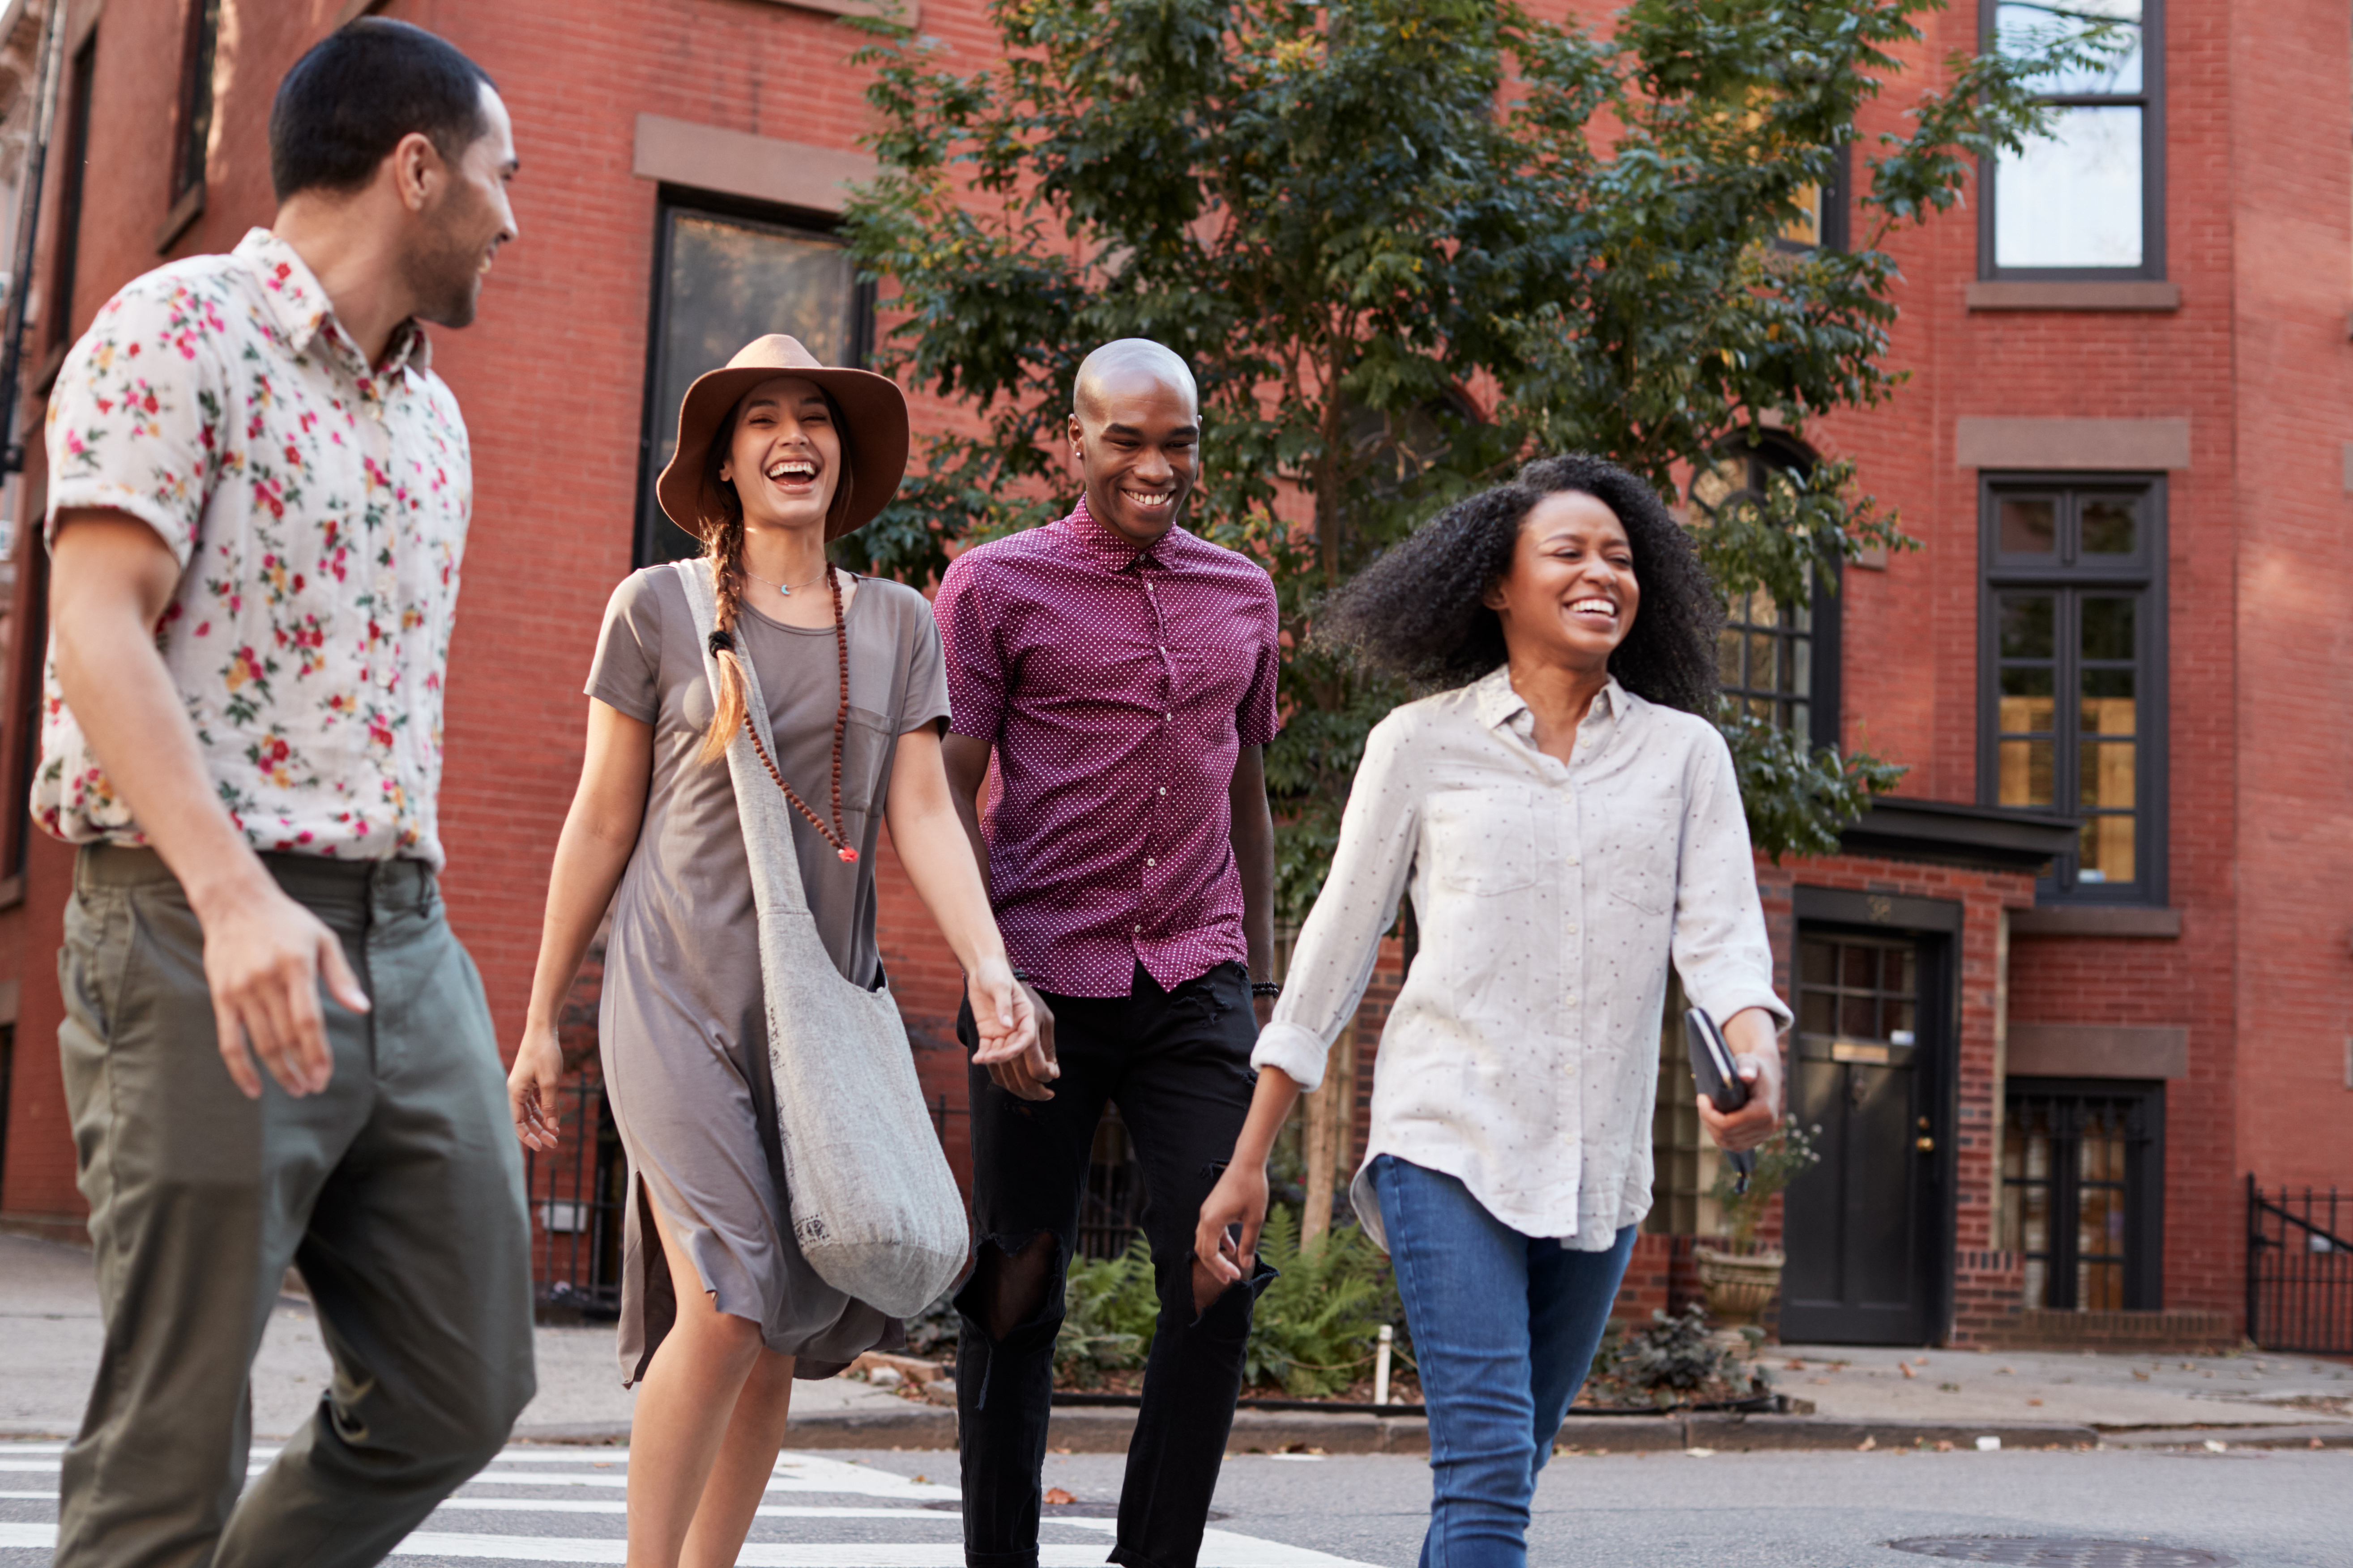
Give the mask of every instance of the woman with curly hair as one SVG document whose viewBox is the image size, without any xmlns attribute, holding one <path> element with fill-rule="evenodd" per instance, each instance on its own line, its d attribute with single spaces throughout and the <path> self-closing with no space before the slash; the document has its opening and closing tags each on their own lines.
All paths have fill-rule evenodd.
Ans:
<svg viewBox="0 0 2353 1568">
<path fill-rule="evenodd" d="M 1451 689 L 1398 708 L 1369 733 L 1327 881 L 1300 936 L 1282 998 L 1252 1056 L 1261 1076 L 1231 1163 L 1200 1212 L 1196 1250 L 1222 1279 L 1247 1271 L 1268 1204 L 1267 1152 L 1293 1100 L 1321 1083 L 1329 1045 L 1355 1013 L 1401 893 L 1411 896 L 1422 945 L 1381 1036 L 1366 1159 L 1351 1187 L 1357 1215 L 1391 1253 L 1430 1414 L 1435 1500 L 1422 1559 L 1428 1568 L 1519 1568 L 1535 1479 L 1599 1343 L 1651 1190 L 1650 1133 L 1669 962 L 1693 1001 L 1721 1018 L 1752 1098 L 1730 1116 L 1701 1099 L 1702 1120 L 1725 1150 L 1755 1148 L 1779 1120 L 1778 999 L 1732 758 L 1711 721 L 1719 599 L 1684 534 L 1647 484 L 1600 458 L 1570 455 L 1529 463 L 1513 481 L 1451 507 L 1365 571 L 1327 605 L 1319 636 L 1378 668 Z"/>
</svg>

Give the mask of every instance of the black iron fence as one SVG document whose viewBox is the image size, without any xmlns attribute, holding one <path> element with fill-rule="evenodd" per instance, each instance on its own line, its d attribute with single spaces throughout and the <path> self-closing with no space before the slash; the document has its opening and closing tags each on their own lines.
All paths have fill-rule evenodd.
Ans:
<svg viewBox="0 0 2353 1568">
<path fill-rule="evenodd" d="M 2307 1186 L 2298 1195 L 2284 1187 L 2271 1195 L 2248 1176 L 2247 1335 L 2265 1351 L 2353 1355 L 2353 1242 L 2346 1239 L 2353 1223 L 2353 1202 L 2341 1214 L 2336 1188 L 2320 1194 Z"/>
<path fill-rule="evenodd" d="M 578 1077 L 556 1090 L 560 1143 L 553 1153 L 526 1152 L 526 1192 L 534 1226 L 533 1278 L 537 1297 L 544 1307 L 607 1320 L 618 1314 L 628 1165 L 600 1082 Z"/>
<path fill-rule="evenodd" d="M 628 1185 L 626 1158 L 601 1083 L 582 1076 L 558 1089 L 560 1146 L 551 1154 L 526 1153 L 526 1191 L 534 1226 L 533 1277 L 537 1298 L 545 1310 L 606 1321 L 618 1314 Z M 1136 1233 L 1145 1194 L 1125 1131 L 1114 1109 L 1107 1108 L 1097 1133 L 1082 1209 L 1078 1251 L 1091 1258 L 1116 1257 Z M 935 1131 L 953 1159 L 968 1153 L 967 1110 L 939 1095 L 929 1100 Z"/>
</svg>

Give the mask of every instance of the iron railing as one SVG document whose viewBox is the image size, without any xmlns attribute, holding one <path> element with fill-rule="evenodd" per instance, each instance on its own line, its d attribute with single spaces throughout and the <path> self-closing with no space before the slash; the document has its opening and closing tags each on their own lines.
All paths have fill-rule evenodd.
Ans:
<svg viewBox="0 0 2353 1568">
<path fill-rule="evenodd" d="M 533 1276 L 536 1297 L 544 1309 L 596 1320 L 611 1320 L 619 1310 L 628 1184 L 627 1162 L 601 1082 L 585 1076 L 573 1079 L 557 1090 L 560 1145 L 553 1154 L 526 1153 L 526 1191 L 534 1229 Z M 1086 1257 L 1110 1258 L 1124 1250 L 1136 1233 L 1145 1196 L 1141 1175 L 1115 1110 L 1107 1108 L 1098 1133 L 1082 1203 L 1077 1250 Z M 969 1168 L 968 1110 L 935 1094 L 928 1103 L 936 1135 L 959 1171 Z"/>
<path fill-rule="evenodd" d="M 533 1278 L 536 1296 L 543 1306 L 596 1319 L 611 1319 L 619 1311 L 628 1165 L 601 1083 L 581 1076 L 557 1089 L 559 1146 L 552 1154 L 526 1153 L 526 1193 L 534 1229 Z"/>
<path fill-rule="evenodd" d="M 2348 1203 L 2341 1220 L 2337 1189 L 2319 1194 L 2306 1186 L 2299 1195 L 2284 1188 L 2267 1195 L 2252 1174 L 2248 1178 L 2247 1336 L 2264 1350 L 2299 1353 L 2353 1354 L 2353 1242 L 2346 1239 L 2353 1216 L 2353 1203 Z"/>
<path fill-rule="evenodd" d="M 612 1319 L 619 1310 L 627 1195 L 627 1160 L 601 1084 L 592 1078 L 576 1077 L 557 1090 L 560 1143 L 553 1155 L 526 1154 L 526 1191 L 534 1229 L 533 1278 L 536 1296 L 544 1308 L 598 1320 Z M 929 1107 L 935 1131 L 953 1159 L 961 1149 L 963 1129 L 951 1127 L 968 1113 L 942 1096 L 932 1096 Z"/>
</svg>

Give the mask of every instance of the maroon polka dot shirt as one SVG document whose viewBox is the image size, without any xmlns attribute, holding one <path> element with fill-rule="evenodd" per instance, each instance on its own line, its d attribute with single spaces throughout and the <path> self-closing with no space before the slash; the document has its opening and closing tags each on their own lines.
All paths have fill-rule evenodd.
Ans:
<svg viewBox="0 0 2353 1568">
<path fill-rule="evenodd" d="M 1092 519 L 1083 499 L 1067 518 L 964 552 L 948 569 L 934 605 L 945 649 L 953 731 L 993 744 L 998 787 L 985 821 L 996 913 L 1013 962 L 1047 993 L 1090 997 L 1127 996 L 1138 964 L 1168 989 L 1228 961 L 1247 962 L 1240 886 L 1230 842 L 1229 786 L 1240 746 L 1264 744 L 1276 734 L 1277 603 L 1271 579 L 1256 563 L 1176 527 L 1145 550 Z"/>
</svg>

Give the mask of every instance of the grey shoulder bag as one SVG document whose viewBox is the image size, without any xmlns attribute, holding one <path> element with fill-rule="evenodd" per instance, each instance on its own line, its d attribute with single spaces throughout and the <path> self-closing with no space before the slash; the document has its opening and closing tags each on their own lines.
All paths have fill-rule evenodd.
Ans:
<svg viewBox="0 0 2353 1568">
<path fill-rule="evenodd" d="M 867 991 L 841 975 L 816 927 L 798 869 L 793 823 L 781 792 L 756 756 L 748 732 L 738 732 L 725 752 L 753 879 L 768 1035 L 792 1229 L 807 1260 L 826 1282 L 892 1316 L 910 1317 L 935 1300 L 964 1269 L 968 1237 L 961 1196 L 940 1147 L 913 1065 L 907 1034 L 889 990 Z M 711 645 L 717 608 L 710 568 L 702 560 L 679 563 L 712 690 L 719 690 L 719 670 Z M 747 654 L 737 658 L 745 681 L 747 716 L 771 756 L 776 754 L 755 672 Z"/>
</svg>

